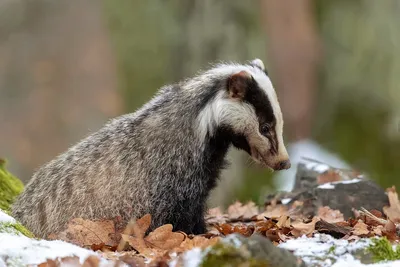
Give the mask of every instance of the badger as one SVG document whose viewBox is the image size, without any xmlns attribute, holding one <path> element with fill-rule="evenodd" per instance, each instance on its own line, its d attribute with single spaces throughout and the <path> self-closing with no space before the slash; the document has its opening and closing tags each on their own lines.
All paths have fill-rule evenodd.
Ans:
<svg viewBox="0 0 400 267">
<path fill-rule="evenodd" d="M 134 113 L 123 115 L 111 120 L 98 131 L 91 134 L 59 156 L 38 169 L 12 207 L 12 215 L 37 236 L 44 238 L 63 229 L 72 218 L 99 219 L 111 219 L 119 216 L 124 223 L 149 213 L 153 216 L 150 230 L 167 223 L 172 224 L 175 230 L 179 230 L 187 233 L 200 234 L 206 231 L 204 216 L 206 209 L 206 201 L 210 192 L 216 185 L 221 171 L 226 165 L 226 155 L 231 145 L 246 152 L 258 163 L 273 170 L 281 170 L 290 168 L 290 161 L 283 140 L 283 121 L 279 103 L 274 88 L 260 59 L 255 59 L 244 64 L 232 63 L 218 64 L 194 77 L 175 84 L 162 87 L 150 101 Z"/>
</svg>

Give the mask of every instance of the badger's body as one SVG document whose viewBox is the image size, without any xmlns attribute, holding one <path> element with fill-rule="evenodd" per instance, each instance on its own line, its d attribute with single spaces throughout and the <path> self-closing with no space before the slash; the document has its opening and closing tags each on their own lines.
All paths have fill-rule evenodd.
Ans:
<svg viewBox="0 0 400 267">
<path fill-rule="evenodd" d="M 231 144 L 248 152 L 256 159 L 274 169 L 289 168 L 287 155 L 282 139 L 282 120 L 279 107 L 273 87 L 263 69 L 262 62 L 258 60 L 248 65 L 220 65 L 198 76 L 175 85 L 163 87 L 153 99 L 135 113 L 124 115 L 114 119 L 97 132 L 92 134 L 64 153 L 42 167 L 35 173 L 24 191 L 13 206 L 13 215 L 39 237 L 45 237 L 60 230 L 72 218 L 80 217 L 92 219 L 122 217 L 125 221 L 150 213 L 153 219 L 152 228 L 167 223 L 172 223 L 175 230 L 180 230 L 190 233 L 201 233 L 205 231 L 203 215 L 205 211 L 205 203 L 211 189 L 215 187 L 219 174 L 225 163 L 224 158 Z"/>
</svg>

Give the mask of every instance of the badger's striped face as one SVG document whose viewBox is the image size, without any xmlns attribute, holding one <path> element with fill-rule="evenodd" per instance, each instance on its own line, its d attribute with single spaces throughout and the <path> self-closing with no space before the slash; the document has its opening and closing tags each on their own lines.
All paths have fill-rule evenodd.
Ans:
<svg viewBox="0 0 400 267">
<path fill-rule="evenodd" d="M 257 59 L 246 65 L 230 65 L 220 66 L 216 73 L 220 72 L 221 76 L 225 78 L 226 82 L 212 101 L 202 111 L 199 116 L 199 130 L 204 134 L 208 133 L 211 134 L 219 127 L 227 128 L 231 131 L 232 142 L 235 146 L 248 152 L 254 160 L 269 167 L 274 170 L 290 169 L 290 161 L 283 140 L 283 122 L 282 115 L 277 97 L 271 81 L 267 75 L 261 60 Z"/>
</svg>

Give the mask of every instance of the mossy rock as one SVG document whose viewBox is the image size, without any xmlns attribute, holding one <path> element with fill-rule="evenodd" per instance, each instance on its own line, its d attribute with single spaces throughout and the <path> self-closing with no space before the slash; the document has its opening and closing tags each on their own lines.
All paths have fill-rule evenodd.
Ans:
<svg viewBox="0 0 400 267">
<path fill-rule="evenodd" d="M 253 267 L 305 267 L 304 263 L 287 250 L 276 247 L 270 240 L 263 236 L 255 234 L 247 238 L 236 233 L 225 238 L 220 242 L 203 252 L 202 262 L 200 266 L 205 267 L 215 266 L 228 267 L 240 266 Z"/>
<path fill-rule="evenodd" d="M 0 209 L 4 210 L 4 211 L 8 212 L 10 211 L 10 207 L 12 203 L 18 195 L 22 192 L 24 187 L 23 183 L 9 172 L 5 169 L 6 162 L 5 160 L 0 158 Z"/>
</svg>

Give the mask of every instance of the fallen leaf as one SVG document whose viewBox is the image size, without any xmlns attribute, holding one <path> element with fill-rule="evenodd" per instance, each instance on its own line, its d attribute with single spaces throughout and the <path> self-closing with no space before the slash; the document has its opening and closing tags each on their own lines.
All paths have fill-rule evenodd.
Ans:
<svg viewBox="0 0 400 267">
<path fill-rule="evenodd" d="M 238 201 L 228 207 L 227 212 L 231 220 L 239 220 L 237 219 L 247 220 L 251 219 L 259 213 L 258 208 L 255 204 L 254 202 L 248 202 L 248 203 L 244 205 Z"/>
<path fill-rule="evenodd" d="M 72 243 L 79 246 L 90 246 L 94 244 L 99 244 L 103 243 L 108 246 L 113 246 L 117 245 L 117 240 L 114 239 L 116 234 L 115 230 L 114 221 L 110 220 L 95 220 L 93 221 L 85 219 L 79 218 L 74 218 L 67 225 L 66 229 L 56 234 L 51 234 L 48 239 L 57 239 Z"/>
<path fill-rule="evenodd" d="M 320 220 L 318 217 L 313 217 L 312 221 L 309 223 L 297 222 L 293 222 L 292 224 L 293 230 L 292 228 L 291 232 L 295 237 L 299 237 L 303 235 L 307 235 L 313 233 L 315 230 L 315 226 L 316 222 Z"/>
<path fill-rule="evenodd" d="M 212 224 L 221 223 L 225 223 L 229 217 L 227 214 L 223 214 L 220 208 L 218 207 L 210 209 L 209 209 L 205 217 L 205 219 L 206 223 L 211 225 Z"/>
<path fill-rule="evenodd" d="M 385 226 L 379 225 L 375 227 L 374 227 L 372 231 L 375 235 L 380 236 L 382 236 L 382 231 L 384 227 Z"/>
<path fill-rule="evenodd" d="M 344 221 L 344 215 L 338 210 L 333 210 L 329 207 L 327 206 L 323 206 L 318 209 L 318 217 L 329 223 L 335 223 Z"/>
<path fill-rule="evenodd" d="M 178 246 L 184 241 L 185 237 L 185 235 L 179 232 L 172 232 L 173 228 L 174 227 L 170 224 L 166 224 L 166 225 L 161 226 L 156 229 L 148 235 L 145 239 L 148 243 L 155 247 L 166 250 L 169 250 Z"/>
<path fill-rule="evenodd" d="M 399 223 L 400 221 L 400 203 L 398 197 L 398 195 L 394 186 L 390 188 L 389 187 L 386 191 L 388 196 L 390 206 L 389 207 L 387 206 L 383 207 L 383 210 L 386 215 L 389 219 L 395 223 Z"/>
<path fill-rule="evenodd" d="M 221 233 L 221 234 L 226 235 L 232 234 L 234 230 L 233 231 L 233 226 L 230 224 L 217 224 L 213 226 Z"/>
<path fill-rule="evenodd" d="M 188 238 L 183 241 L 178 248 L 177 247 L 174 251 L 178 252 L 178 253 L 193 249 L 193 248 L 198 247 L 204 249 L 210 246 L 211 246 L 215 245 L 219 240 L 220 242 L 220 237 L 216 237 L 212 238 L 209 239 L 201 236 L 196 236 L 192 239 Z"/>
<path fill-rule="evenodd" d="M 363 222 L 362 220 L 358 220 L 357 224 L 354 226 L 353 231 L 353 235 L 361 236 L 368 235 L 370 231 L 368 229 L 368 225 Z"/>
<path fill-rule="evenodd" d="M 252 235 L 254 231 L 254 226 L 250 225 L 243 224 L 239 224 L 234 226 L 233 231 L 234 233 L 238 233 L 244 236 L 248 237 Z"/>
<path fill-rule="evenodd" d="M 288 229 L 291 225 L 290 218 L 288 216 L 284 215 L 285 216 L 281 216 L 276 224 L 277 227 L 280 228 L 287 227 Z"/>
<path fill-rule="evenodd" d="M 282 216 L 287 215 L 288 210 L 287 206 L 279 204 L 280 205 L 271 206 L 267 206 L 266 211 L 262 212 L 261 214 L 257 215 L 257 220 L 262 220 L 266 218 L 279 218 Z"/>
<path fill-rule="evenodd" d="M 256 233 L 265 234 L 266 231 L 276 226 L 276 223 L 274 222 L 270 219 L 266 220 L 264 220 L 262 221 L 256 222 L 255 227 L 255 231 Z"/>
<path fill-rule="evenodd" d="M 150 254 L 149 253 L 150 249 L 149 248 L 144 241 L 145 240 L 141 237 L 134 237 L 129 235 L 121 234 L 121 243 L 122 241 L 126 242 L 133 248 L 140 253 L 144 255 Z"/>
<path fill-rule="evenodd" d="M 266 231 L 265 236 L 272 241 L 277 242 L 281 241 L 281 238 L 279 237 L 277 229 L 270 229 Z"/>
<path fill-rule="evenodd" d="M 382 235 L 387 237 L 389 240 L 393 241 L 397 239 L 398 238 L 396 229 L 396 225 L 392 221 L 388 220 L 386 224 L 384 226 L 382 230 Z"/>
<path fill-rule="evenodd" d="M 347 235 L 351 233 L 352 229 L 351 227 L 346 226 L 342 226 L 338 224 L 334 224 L 327 222 L 322 219 L 319 219 L 321 220 L 317 222 L 315 226 L 315 229 L 320 233 L 330 234 L 332 236 L 336 238 L 340 238 Z"/>
</svg>

